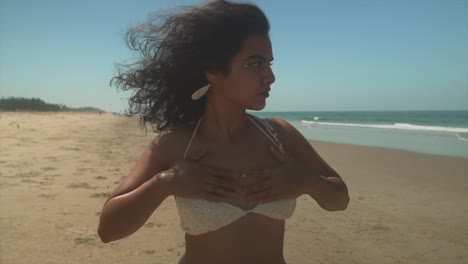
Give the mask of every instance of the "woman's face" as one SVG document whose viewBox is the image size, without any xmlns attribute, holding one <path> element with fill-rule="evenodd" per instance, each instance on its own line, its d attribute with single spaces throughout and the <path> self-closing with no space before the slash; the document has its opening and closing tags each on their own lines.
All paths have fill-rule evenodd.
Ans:
<svg viewBox="0 0 468 264">
<path fill-rule="evenodd" d="M 275 81 L 275 77 L 270 66 L 273 58 L 271 43 L 267 35 L 252 35 L 245 40 L 240 52 L 235 55 L 232 59 L 228 75 L 221 74 L 216 79 L 216 95 L 221 96 L 226 100 L 245 109 L 260 110 L 264 108 L 266 103 L 266 99 L 269 95 L 270 85 Z"/>
</svg>

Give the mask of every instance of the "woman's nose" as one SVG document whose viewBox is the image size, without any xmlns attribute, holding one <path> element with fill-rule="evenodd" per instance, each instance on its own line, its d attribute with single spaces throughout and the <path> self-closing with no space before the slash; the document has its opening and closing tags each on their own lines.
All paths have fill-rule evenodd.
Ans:
<svg viewBox="0 0 468 264">
<path fill-rule="evenodd" d="M 275 82 L 275 76 L 271 68 L 272 67 L 268 67 L 268 69 L 266 69 L 264 79 L 264 83 L 271 84 Z"/>
</svg>

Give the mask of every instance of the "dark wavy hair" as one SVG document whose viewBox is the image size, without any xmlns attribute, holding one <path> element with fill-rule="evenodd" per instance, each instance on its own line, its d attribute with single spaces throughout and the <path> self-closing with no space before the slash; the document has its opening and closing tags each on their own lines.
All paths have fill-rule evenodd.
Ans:
<svg viewBox="0 0 468 264">
<path fill-rule="evenodd" d="M 256 5 L 244 3 L 232 3 L 224 0 L 210 1 L 202 6 L 173 8 L 171 13 L 158 13 L 151 15 L 146 23 L 130 28 L 126 36 L 126 41 L 129 48 L 139 52 L 139 58 L 135 63 L 117 65 L 118 74 L 111 79 L 110 86 L 116 84 L 118 90 L 133 91 L 129 101 L 128 114 L 132 116 L 138 115 L 140 119 L 140 125 L 146 129 L 146 124 L 150 123 L 154 132 L 160 132 L 166 129 L 186 124 L 192 123 L 200 118 L 204 111 L 206 103 L 206 96 L 196 101 L 191 100 L 192 93 L 208 83 L 205 73 L 206 70 L 220 70 L 225 74 L 229 74 L 231 61 L 235 54 L 239 52 L 246 38 L 255 34 L 268 34 L 270 27 L 268 20 L 263 12 Z"/>
</svg>

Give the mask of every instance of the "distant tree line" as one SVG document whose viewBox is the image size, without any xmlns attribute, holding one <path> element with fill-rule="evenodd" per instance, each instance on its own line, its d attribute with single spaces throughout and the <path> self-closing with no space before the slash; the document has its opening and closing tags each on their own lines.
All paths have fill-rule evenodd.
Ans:
<svg viewBox="0 0 468 264">
<path fill-rule="evenodd" d="M 100 112 L 101 110 L 97 108 L 91 107 L 86 107 L 74 108 L 68 107 L 62 104 L 53 104 L 47 103 L 42 100 L 38 98 L 24 98 L 14 97 L 6 98 L 2 97 L 0 100 L 0 111 L 62 111 L 85 112 Z"/>
</svg>

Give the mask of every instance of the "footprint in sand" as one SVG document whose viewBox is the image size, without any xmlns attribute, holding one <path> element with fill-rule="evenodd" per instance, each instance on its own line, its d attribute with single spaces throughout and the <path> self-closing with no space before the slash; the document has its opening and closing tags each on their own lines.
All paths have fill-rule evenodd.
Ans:
<svg viewBox="0 0 468 264">
<path fill-rule="evenodd" d="M 41 194 L 37 196 L 43 198 L 50 200 L 54 200 L 56 198 L 54 197 L 58 195 L 56 194 Z"/>
<path fill-rule="evenodd" d="M 21 182 L 24 183 L 37 183 L 37 181 L 27 178 L 28 179 L 22 179 Z"/>
<path fill-rule="evenodd" d="M 11 164 L 7 164 L 3 167 L 12 168 L 17 168 L 22 166 L 19 164 L 9 163 Z"/>
<path fill-rule="evenodd" d="M 118 184 L 122 182 L 127 176 L 122 176 L 119 181 L 112 182 L 115 184 Z"/>
<path fill-rule="evenodd" d="M 143 250 L 142 253 L 150 255 L 152 255 L 156 253 L 156 250 Z"/>
<path fill-rule="evenodd" d="M 156 226 L 156 227 L 161 228 L 159 227 L 163 227 L 167 224 L 159 223 L 157 223 L 149 222 L 144 225 L 144 226 L 148 228 L 152 228 Z"/>
<path fill-rule="evenodd" d="M 15 121 L 13 121 L 8 124 L 11 126 L 16 126 L 16 128 L 20 128 L 20 125 Z"/>
<path fill-rule="evenodd" d="M 67 186 L 65 187 L 70 188 L 77 188 L 92 189 L 96 189 L 99 187 L 91 186 L 87 183 L 85 182 L 81 182 L 83 183 L 74 183 L 70 184 Z"/>
<path fill-rule="evenodd" d="M 58 149 L 64 150 L 79 151 L 83 150 L 81 149 L 83 148 L 75 147 L 68 147 L 64 146 L 66 147 L 61 147 Z"/>
<path fill-rule="evenodd" d="M 363 227 L 358 227 L 358 228 L 355 232 L 359 234 L 364 233 L 366 233 L 370 235 L 373 235 L 379 232 L 391 231 L 390 230 L 392 229 L 389 227 L 378 223 L 376 224 L 365 224 L 365 226 Z"/>
<path fill-rule="evenodd" d="M 87 245 L 91 246 L 95 245 L 98 240 L 98 235 L 93 231 L 86 228 L 82 228 L 73 226 L 73 224 L 67 223 L 63 223 L 56 225 L 56 229 L 62 230 L 69 236 L 73 237 L 73 241 L 75 246 L 80 245 Z"/>
<path fill-rule="evenodd" d="M 75 246 L 78 245 L 95 245 L 97 241 L 97 235 L 91 235 L 89 236 L 82 236 L 74 238 L 74 242 Z"/>
<path fill-rule="evenodd" d="M 94 168 L 78 168 L 77 171 L 81 173 L 84 172 L 96 172 L 96 169 Z"/>
<path fill-rule="evenodd" d="M 144 225 L 144 226 L 148 228 L 152 228 L 156 225 L 152 222 L 149 222 Z"/>
<path fill-rule="evenodd" d="M 10 178 L 23 178 L 21 179 L 29 178 L 33 178 L 41 176 L 42 173 L 37 171 L 30 171 L 28 172 L 21 172 L 16 174 L 12 176 L 7 176 Z"/>
<path fill-rule="evenodd" d="M 55 179 L 53 178 L 57 176 L 55 176 L 47 175 L 42 178 L 46 181 L 54 181 Z"/>
<path fill-rule="evenodd" d="M 11 187 L 21 186 L 21 184 L 17 183 L 16 183 L 0 182 L 0 188 L 4 188 Z"/>
<path fill-rule="evenodd" d="M 56 167 L 52 167 L 48 166 L 49 167 L 43 167 L 42 170 L 45 171 L 50 171 L 57 170 L 57 168 Z"/>
<path fill-rule="evenodd" d="M 390 229 L 390 228 L 381 224 L 378 224 L 370 226 L 370 230 L 375 231 L 391 230 Z"/>
<path fill-rule="evenodd" d="M 111 193 L 107 192 L 102 192 L 104 193 L 94 193 L 89 196 L 92 198 L 106 198 L 110 197 Z"/>
</svg>

